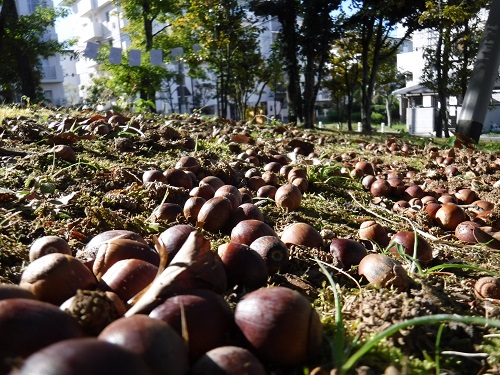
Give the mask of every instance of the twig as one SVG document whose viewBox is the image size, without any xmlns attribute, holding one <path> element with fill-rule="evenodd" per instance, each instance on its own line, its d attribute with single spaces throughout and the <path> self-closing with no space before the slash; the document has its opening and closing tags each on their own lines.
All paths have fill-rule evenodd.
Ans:
<svg viewBox="0 0 500 375">
<path fill-rule="evenodd" d="M 322 264 L 327 267 L 333 268 L 335 270 L 343 274 L 348 277 L 352 280 L 354 281 L 358 288 L 359 289 L 361 289 L 361 287 L 358 281 L 352 276 L 343 270 L 333 265 L 320 260 L 316 258 L 312 259 L 311 257 L 310 259 Z"/>
<path fill-rule="evenodd" d="M 487 353 L 469 353 L 454 351 L 442 351 L 441 354 L 446 355 L 452 355 L 465 357 L 472 358 L 488 358 L 490 355 Z"/>
<path fill-rule="evenodd" d="M 28 153 L 23 151 L 19 151 L 7 149 L 2 147 L 0 147 L 0 155 L 9 156 L 24 156 L 28 155 Z"/>
</svg>

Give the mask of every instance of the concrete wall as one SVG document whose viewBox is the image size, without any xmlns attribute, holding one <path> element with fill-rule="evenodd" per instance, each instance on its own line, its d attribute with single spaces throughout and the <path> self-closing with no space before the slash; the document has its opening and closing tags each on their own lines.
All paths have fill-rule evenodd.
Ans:
<svg viewBox="0 0 500 375">
<path fill-rule="evenodd" d="M 435 109 L 431 107 L 429 108 L 420 108 L 414 107 L 412 108 L 407 108 L 406 113 L 407 125 L 407 129 L 409 134 L 433 134 L 434 130 L 435 113 Z"/>
</svg>

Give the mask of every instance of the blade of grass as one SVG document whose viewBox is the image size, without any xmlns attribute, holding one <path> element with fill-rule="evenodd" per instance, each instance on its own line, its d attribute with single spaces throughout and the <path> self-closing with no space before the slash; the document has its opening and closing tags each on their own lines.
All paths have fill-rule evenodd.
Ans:
<svg viewBox="0 0 500 375">
<path fill-rule="evenodd" d="M 335 308 L 335 335 L 333 341 L 333 357 L 334 367 L 337 368 L 345 361 L 344 357 L 345 343 L 345 328 L 343 322 L 342 308 L 339 294 L 337 289 L 337 285 L 333 279 L 333 278 L 324 265 L 316 259 L 316 260 L 322 271 L 327 278 L 332 288 L 334 294 Z"/>
<path fill-rule="evenodd" d="M 361 285 L 359 283 L 355 278 L 345 271 L 326 262 L 322 261 L 317 258 L 314 258 L 315 261 L 322 264 L 326 267 L 329 267 L 351 279 L 356 285 L 359 288 L 357 289 L 361 289 Z"/>
<path fill-rule="evenodd" d="M 434 266 L 429 268 L 425 270 L 425 274 L 426 273 L 438 272 L 444 269 L 451 269 L 455 268 L 456 269 L 473 270 L 486 273 L 487 274 L 500 277 L 500 275 L 498 272 L 494 272 L 490 269 L 488 269 L 472 265 L 466 264 L 454 263 L 450 263 L 452 264 L 443 264 Z"/>
<path fill-rule="evenodd" d="M 440 346 L 442 334 L 443 331 L 445 326 L 444 324 L 441 324 L 438 330 L 436 338 L 435 347 L 435 362 L 436 374 L 440 374 L 441 373 L 440 368 L 440 358 L 441 350 Z"/>
<path fill-rule="evenodd" d="M 411 326 L 434 324 L 440 323 L 453 322 L 490 326 L 497 328 L 500 328 L 500 320 L 495 320 L 481 317 L 465 316 L 449 314 L 435 314 L 437 315 L 423 316 L 407 320 L 391 326 L 385 330 L 379 333 L 359 348 L 356 352 L 352 354 L 340 368 L 338 374 L 340 375 L 348 373 L 362 357 L 377 345 L 382 340 L 391 336 L 401 330 Z"/>
</svg>

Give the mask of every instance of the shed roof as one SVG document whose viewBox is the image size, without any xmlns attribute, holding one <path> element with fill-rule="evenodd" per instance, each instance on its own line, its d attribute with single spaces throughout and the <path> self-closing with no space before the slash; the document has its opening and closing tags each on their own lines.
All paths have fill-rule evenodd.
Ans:
<svg viewBox="0 0 500 375">
<path fill-rule="evenodd" d="M 403 87 L 405 88 L 398 89 L 392 92 L 393 95 L 400 95 L 413 96 L 426 94 L 429 95 L 435 94 L 435 91 L 434 91 L 423 85 L 412 85 L 414 86 Z M 500 80 L 496 80 L 495 84 L 493 88 L 493 91 L 499 91 L 500 89 Z"/>
<path fill-rule="evenodd" d="M 403 95 L 410 96 L 415 95 L 430 94 L 434 94 L 434 91 L 433 91 L 427 87 L 422 85 L 415 85 L 406 87 L 393 91 L 393 93 L 391 94 L 398 95 Z"/>
</svg>

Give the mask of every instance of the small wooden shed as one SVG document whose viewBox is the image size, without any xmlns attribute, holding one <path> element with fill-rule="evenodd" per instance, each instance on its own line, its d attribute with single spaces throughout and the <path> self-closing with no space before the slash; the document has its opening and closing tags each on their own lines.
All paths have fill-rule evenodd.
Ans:
<svg viewBox="0 0 500 375">
<path fill-rule="evenodd" d="M 421 85 L 413 85 L 393 91 L 393 95 L 399 96 L 400 100 L 400 112 L 401 120 L 406 123 L 408 134 L 425 135 L 435 135 L 435 126 L 438 115 L 439 105 L 437 93 L 425 86 Z M 490 109 L 487 114 L 483 126 L 483 133 L 494 131 L 500 131 L 500 81 L 497 81 L 492 94 Z M 462 104 L 455 95 L 448 98 L 449 129 L 453 130 L 455 128 Z"/>
<path fill-rule="evenodd" d="M 415 85 L 399 89 L 394 91 L 393 94 L 399 96 L 400 100 L 400 115 L 402 122 L 405 122 L 407 126 L 407 130 L 409 134 L 434 134 L 438 105 L 437 94 L 425 86 L 421 85 Z"/>
</svg>

